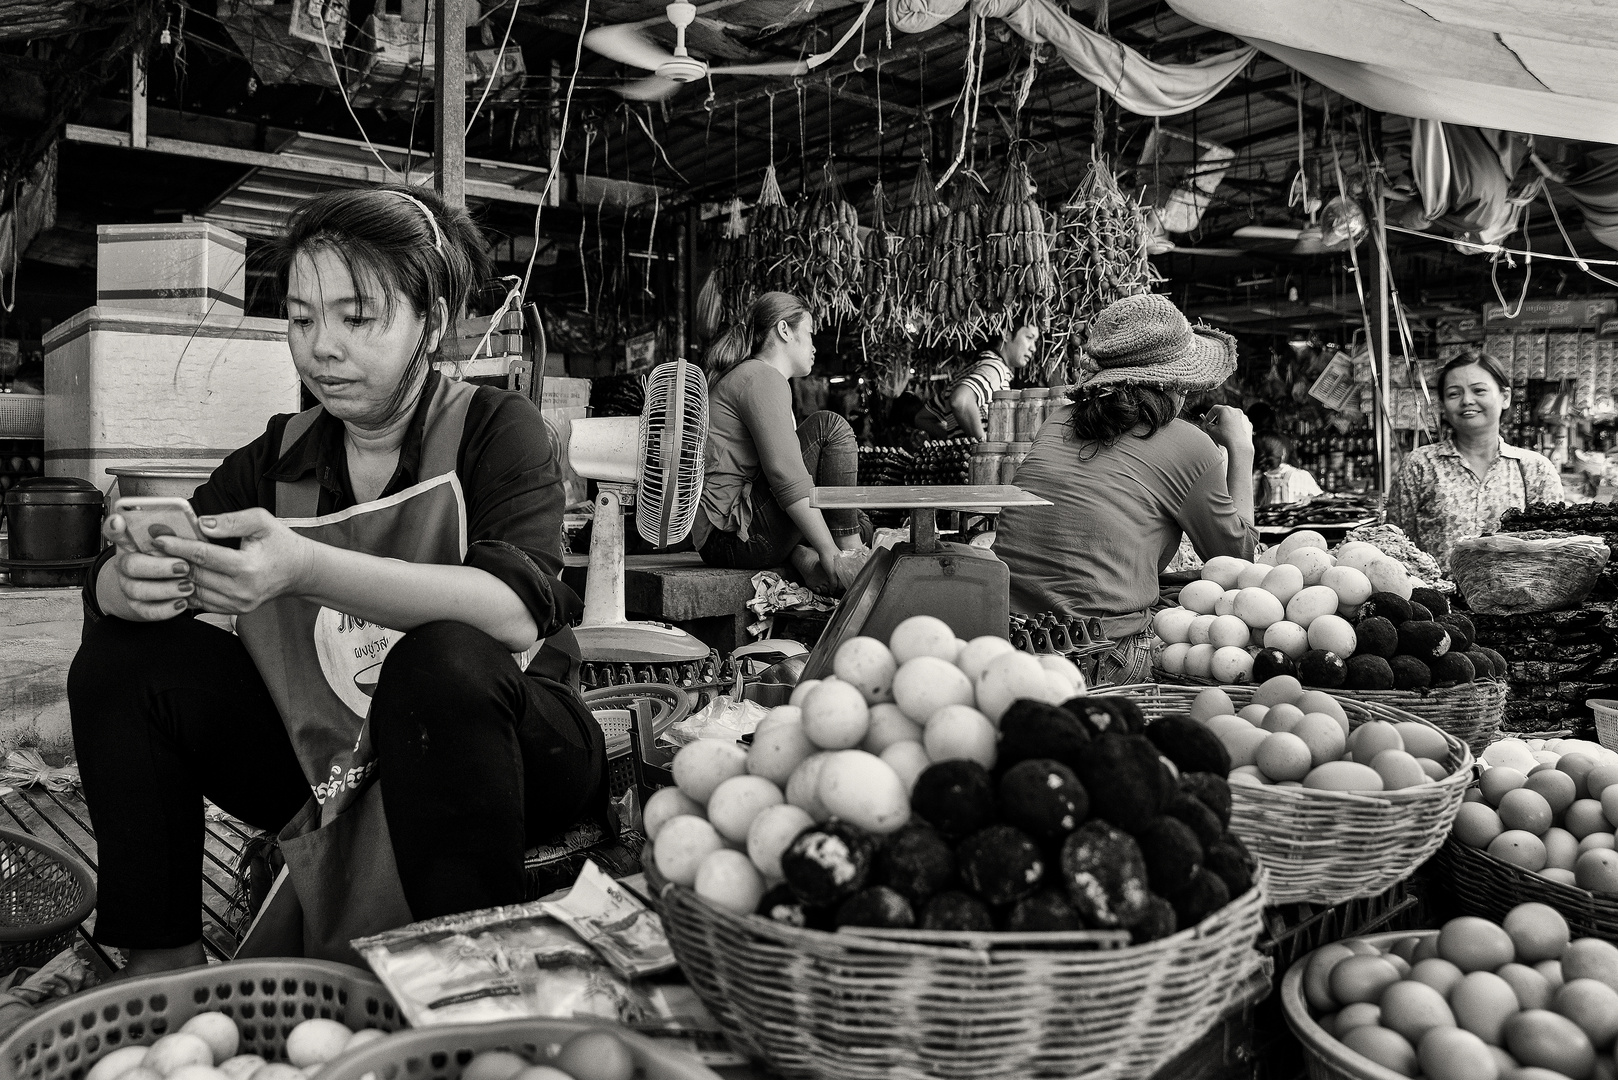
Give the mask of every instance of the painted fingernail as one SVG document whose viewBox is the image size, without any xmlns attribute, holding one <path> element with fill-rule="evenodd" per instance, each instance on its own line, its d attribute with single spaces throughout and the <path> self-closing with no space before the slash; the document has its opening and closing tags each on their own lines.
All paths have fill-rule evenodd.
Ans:
<svg viewBox="0 0 1618 1080">
<path fill-rule="evenodd" d="M 172 565 L 172 572 L 176 575 L 184 575 L 188 572 L 188 568 L 186 564 L 182 562 L 177 562 Z"/>
<path fill-rule="evenodd" d="M 194 589 L 194 585 L 190 582 L 185 582 L 179 586 L 178 591 L 183 594 L 190 594 Z"/>
<path fill-rule="evenodd" d="M 179 600 L 176 600 L 173 605 L 176 610 L 181 611 L 185 610 L 188 605 L 187 601 L 183 599 Z"/>
</svg>

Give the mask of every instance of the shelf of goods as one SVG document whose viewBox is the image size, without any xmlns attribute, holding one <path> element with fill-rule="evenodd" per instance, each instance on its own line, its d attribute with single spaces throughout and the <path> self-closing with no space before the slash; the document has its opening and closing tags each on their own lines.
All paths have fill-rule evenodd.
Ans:
<svg viewBox="0 0 1618 1080">
<path fill-rule="evenodd" d="M 719 738 L 688 743 L 671 762 L 674 783 L 646 801 L 647 874 L 680 966 L 735 1047 L 790 1078 L 989 1077 L 1109 1074 L 1146 1077 L 1189 1049 L 1268 978 L 1256 945 L 1266 896 L 1265 875 L 1229 828 L 1229 793 L 1223 776 L 1183 777 L 1169 769 L 1132 697 L 1089 695 L 1075 665 L 1056 655 L 1030 656 L 998 636 L 960 642 L 942 620 L 919 615 L 898 624 L 888 643 L 856 636 L 833 655 L 833 678 L 805 681 L 761 722 L 748 749 Z"/>
<path fill-rule="evenodd" d="M 1437 860 L 1460 911 L 1498 919 L 1515 904 L 1536 900 L 1558 908 L 1578 933 L 1618 939 L 1618 852 L 1614 852 L 1614 820 L 1618 818 L 1618 753 L 1582 740 L 1552 740 L 1542 744 L 1507 738 L 1485 752 L 1483 774 L 1458 813 L 1452 835 Z"/>
</svg>

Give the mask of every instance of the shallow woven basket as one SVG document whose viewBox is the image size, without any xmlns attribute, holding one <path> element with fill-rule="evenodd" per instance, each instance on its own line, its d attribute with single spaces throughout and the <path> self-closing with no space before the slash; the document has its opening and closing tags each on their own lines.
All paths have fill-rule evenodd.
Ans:
<svg viewBox="0 0 1618 1080">
<path fill-rule="evenodd" d="M 1473 756 L 1467 744 L 1419 717 L 1379 703 L 1339 698 L 1352 728 L 1373 720 L 1422 723 L 1441 731 L 1450 750 L 1443 764 L 1448 770 L 1447 778 L 1428 785 L 1389 792 L 1357 793 L 1240 784 L 1231 786 L 1233 806 L 1230 826 L 1268 871 L 1267 893 L 1272 904 L 1303 902 L 1330 905 L 1382 892 L 1411 875 L 1444 843 L 1471 779 Z M 1200 690 L 1194 687 L 1144 684 L 1107 691 L 1133 698 L 1150 721 L 1170 714 L 1187 713 Z M 1253 698 L 1253 687 L 1225 687 L 1237 707 Z"/>
<path fill-rule="evenodd" d="M 1149 1076 L 1203 1036 L 1222 1016 L 1265 962 L 1254 949 L 1265 901 L 1263 880 L 1198 925 L 1151 944 L 1107 948 L 1123 935 L 1091 932 L 1020 934 L 931 932 L 827 933 L 722 910 L 660 876 L 648 851 L 644 861 L 671 944 L 683 971 L 734 1047 L 793 1080 L 960 1080 L 971 1078 L 1083 1077 L 1130 1080 Z"/>
<path fill-rule="evenodd" d="M 95 878 L 87 865 L 58 847 L 18 831 L 0 829 L 0 975 L 22 966 L 39 966 L 72 944 L 78 924 L 90 917 L 96 899 Z"/>
<path fill-rule="evenodd" d="M 1594 724 L 1599 744 L 1607 749 L 1618 750 L 1618 700 L 1603 698 L 1586 700 L 1586 706 L 1592 710 L 1594 717 Z"/>
<path fill-rule="evenodd" d="M 1578 887 L 1557 882 L 1494 857 L 1485 850 L 1469 847 L 1452 838 L 1444 845 L 1437 862 L 1450 887 L 1456 906 L 1464 913 L 1500 921 L 1513 907 L 1528 901 L 1548 904 L 1563 914 L 1574 937 L 1592 936 L 1618 941 L 1618 895 L 1597 894 Z"/>
<path fill-rule="evenodd" d="M 1404 1080 L 1404 1075 L 1376 1063 L 1351 1050 L 1327 1032 L 1310 1016 L 1303 990 L 1303 977 L 1313 953 L 1309 953 L 1290 967 L 1283 978 L 1280 993 L 1285 1019 L 1304 1050 L 1309 1080 Z M 1431 937 L 1437 930 L 1367 935 L 1365 941 L 1382 946 L 1413 937 Z"/>
<path fill-rule="evenodd" d="M 39 1011 L 0 1043 L 0 1073 L 16 1080 L 80 1080 L 100 1058 L 125 1045 L 149 1045 L 202 1012 L 219 1012 L 236 1020 L 241 1036 L 240 1054 L 256 1054 L 272 1062 L 282 1060 L 286 1037 L 300 1021 L 317 1017 L 334 1019 L 356 1030 L 373 1027 L 392 1032 L 405 1025 L 388 992 L 366 972 L 345 964 L 303 959 L 239 960 L 115 982 L 66 998 Z"/>
<path fill-rule="evenodd" d="M 476 1054 L 493 1049 L 513 1052 L 537 1065 L 553 1061 L 562 1044 L 579 1034 L 594 1031 L 610 1031 L 628 1048 L 636 1067 L 635 1076 L 641 1080 L 719 1080 L 717 1075 L 690 1055 L 633 1031 L 599 1021 L 538 1018 L 480 1024 L 436 1025 L 407 1031 L 367 1044 L 330 1061 L 320 1071 L 322 1080 L 456 1080 Z"/>
<path fill-rule="evenodd" d="M 1509 688 L 1504 681 L 1486 679 L 1451 687 L 1421 691 L 1356 691 L 1337 689 L 1326 691 L 1335 697 L 1373 703 L 1400 710 L 1430 723 L 1467 744 L 1476 758 L 1495 739 L 1503 718 Z M 1216 684 L 1208 680 L 1199 680 L 1154 669 L 1154 677 L 1163 684 L 1206 686 Z"/>
</svg>

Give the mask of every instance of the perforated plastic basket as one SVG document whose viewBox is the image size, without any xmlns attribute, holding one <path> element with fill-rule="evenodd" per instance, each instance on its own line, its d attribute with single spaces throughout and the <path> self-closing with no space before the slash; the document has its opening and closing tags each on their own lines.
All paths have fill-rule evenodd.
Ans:
<svg viewBox="0 0 1618 1080">
<path fill-rule="evenodd" d="M 689 1055 L 622 1027 L 580 1020 L 534 1019 L 475 1025 L 439 1025 L 415 1029 L 373 1042 L 329 1062 L 320 1072 L 319 1080 L 459 1080 L 465 1066 L 477 1053 L 488 1050 L 509 1050 L 537 1065 L 549 1063 L 565 1041 L 582 1032 L 599 1029 L 609 1030 L 625 1043 L 634 1059 L 636 1080 L 719 1080 L 718 1076 Z"/>
<path fill-rule="evenodd" d="M 117 982 L 65 999 L 21 1026 L 0 1045 L 0 1073 L 16 1080 L 81 1080 L 98 1059 L 125 1045 L 148 1045 L 202 1012 L 220 1012 L 236 1020 L 242 1037 L 240 1053 L 257 1054 L 269 1061 L 283 1060 L 285 1039 L 298 1022 L 317 1017 L 337 1020 L 355 1030 L 372 1027 L 392 1032 L 405 1024 L 386 989 L 358 968 L 330 962 L 300 959 L 241 960 Z"/>
<path fill-rule="evenodd" d="M 40 965 L 72 944 L 77 927 L 94 910 L 96 894 L 94 875 L 86 864 L 60 848 L 21 832 L 0 828 L 0 975 L 19 967 Z"/>
</svg>

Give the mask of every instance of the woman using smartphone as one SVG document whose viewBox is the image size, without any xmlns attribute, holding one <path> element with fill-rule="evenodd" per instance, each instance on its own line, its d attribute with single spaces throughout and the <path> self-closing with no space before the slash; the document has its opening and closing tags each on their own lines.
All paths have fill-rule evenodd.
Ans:
<svg viewBox="0 0 1618 1080">
<path fill-rule="evenodd" d="M 204 962 L 197 898 L 204 797 L 251 825 L 278 833 L 290 874 L 273 890 L 239 955 L 299 954 L 354 961 L 348 939 L 434 916 L 522 901 L 525 846 L 585 819 L 610 828 L 603 735 L 577 694 L 577 653 L 568 624 L 577 600 L 561 583 L 562 469 L 538 410 L 521 395 L 444 380 L 431 365 L 491 264 L 473 220 L 422 189 L 389 187 L 324 194 L 301 205 L 274 249 L 286 288 L 290 358 L 318 406 L 271 419 L 263 436 L 228 457 L 191 499 L 205 541 L 159 536 L 143 554 L 116 513 L 105 524 L 110 547 L 93 570 L 85 595 L 92 617 L 68 680 L 75 743 L 100 855 L 97 939 L 125 951 L 133 975 Z M 197 611 L 235 616 L 235 635 L 191 616 Z"/>
</svg>

